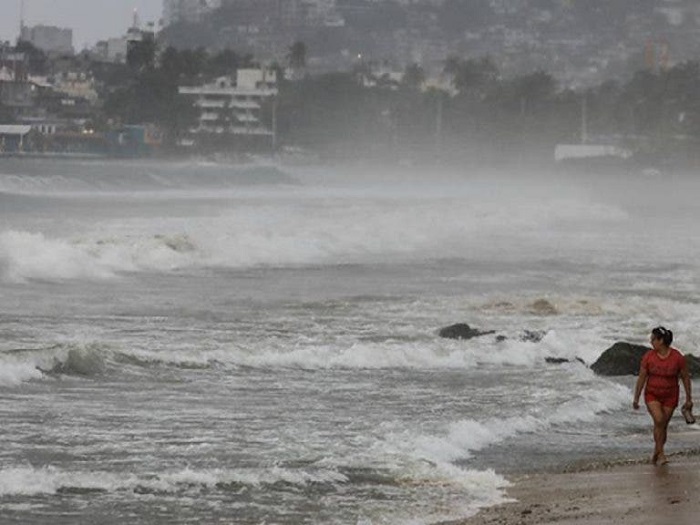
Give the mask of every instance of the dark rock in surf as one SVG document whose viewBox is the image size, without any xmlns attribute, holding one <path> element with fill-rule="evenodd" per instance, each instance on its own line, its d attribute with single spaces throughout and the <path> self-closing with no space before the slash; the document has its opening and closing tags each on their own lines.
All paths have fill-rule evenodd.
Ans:
<svg viewBox="0 0 700 525">
<path fill-rule="evenodd" d="M 496 331 L 481 331 L 471 327 L 467 324 L 463 323 L 459 323 L 440 329 L 438 335 L 443 338 L 465 340 L 486 335 L 494 334 Z"/>
<path fill-rule="evenodd" d="M 540 331 L 524 330 L 518 339 L 519 341 L 524 342 L 529 342 L 536 343 L 541 342 L 548 332 L 544 331 Z M 495 337 L 496 342 L 503 342 L 509 339 L 507 336 L 501 334 Z"/>
<path fill-rule="evenodd" d="M 545 299 L 540 299 L 529 305 L 529 310 L 531 314 L 542 316 L 550 316 L 557 315 L 558 311 L 555 305 Z"/>
<path fill-rule="evenodd" d="M 624 342 L 617 342 L 611 347 L 607 349 L 591 367 L 593 371 L 600 375 L 612 376 L 619 375 L 637 375 L 641 364 L 642 357 L 649 349 L 648 347 Z M 686 361 L 688 366 L 689 373 L 696 377 L 700 377 L 700 359 L 692 354 L 685 354 Z"/>
<path fill-rule="evenodd" d="M 567 358 L 547 357 L 545 357 L 545 362 L 549 364 L 561 364 L 568 363 L 571 361 Z"/>
<path fill-rule="evenodd" d="M 525 330 L 520 338 L 521 341 L 526 342 L 530 342 L 537 343 L 541 341 L 545 336 L 547 332 L 545 331 L 537 331 Z"/>
<path fill-rule="evenodd" d="M 580 363 L 585 365 L 586 364 L 584 360 L 582 358 L 578 357 L 574 359 L 563 358 L 551 357 L 547 357 L 546 356 L 545 361 L 550 364 L 561 364 L 568 363 L 576 361 Z"/>
<path fill-rule="evenodd" d="M 696 377 L 700 377 L 700 359 L 692 354 L 685 354 L 686 361 L 690 375 Z"/>
<path fill-rule="evenodd" d="M 570 360 L 566 358 L 547 357 L 546 356 L 545 361 L 550 364 L 559 364 L 568 363 L 571 361 Z"/>
<path fill-rule="evenodd" d="M 600 375 L 609 376 L 632 375 L 638 374 L 643 355 L 649 350 L 649 347 L 625 342 L 617 342 L 605 351 L 591 367 L 594 372 Z"/>
<path fill-rule="evenodd" d="M 636 375 L 639 373 L 639 367 L 642 363 L 642 358 L 649 349 L 649 347 L 620 341 L 616 343 L 609 348 L 600 356 L 596 362 L 591 365 L 591 369 L 597 374 L 605 376 L 613 376 Z M 688 372 L 693 376 L 700 377 L 700 359 L 691 354 L 685 354 L 685 360 L 688 365 Z"/>
</svg>

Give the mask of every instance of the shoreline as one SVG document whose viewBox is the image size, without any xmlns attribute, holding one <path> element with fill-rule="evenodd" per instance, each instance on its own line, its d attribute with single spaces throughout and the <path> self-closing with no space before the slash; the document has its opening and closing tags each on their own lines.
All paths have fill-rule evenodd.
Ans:
<svg viewBox="0 0 700 525">
<path fill-rule="evenodd" d="M 669 454 L 670 464 L 657 466 L 652 465 L 647 457 L 594 461 L 566 466 L 559 470 L 517 475 L 507 480 L 512 484 L 504 491 L 508 501 L 498 505 L 484 508 L 469 518 L 439 523 L 435 525 L 536 525 L 545 523 L 559 525 L 591 525 L 629 523 L 637 525 L 656 525 L 660 523 L 695 524 L 700 516 L 700 431 L 688 429 L 671 437 L 681 449 Z"/>
</svg>

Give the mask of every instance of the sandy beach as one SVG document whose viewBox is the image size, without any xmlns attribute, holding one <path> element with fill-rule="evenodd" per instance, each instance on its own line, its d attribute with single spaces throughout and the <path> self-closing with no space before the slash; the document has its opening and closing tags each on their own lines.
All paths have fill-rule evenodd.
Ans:
<svg viewBox="0 0 700 525">
<path fill-rule="evenodd" d="M 700 449 L 696 448 L 700 441 L 700 432 L 690 431 L 672 436 L 676 442 L 680 441 L 689 448 L 669 455 L 670 464 L 654 467 L 645 457 L 573 467 L 562 472 L 525 475 L 511 480 L 513 484 L 507 491 L 512 501 L 496 507 L 485 509 L 472 518 L 452 525 L 493 525 L 515 524 L 522 525 L 549 524 L 568 525 L 628 523 L 639 525 L 657 525 L 663 523 L 682 525 L 697 524 L 700 519 Z"/>
</svg>

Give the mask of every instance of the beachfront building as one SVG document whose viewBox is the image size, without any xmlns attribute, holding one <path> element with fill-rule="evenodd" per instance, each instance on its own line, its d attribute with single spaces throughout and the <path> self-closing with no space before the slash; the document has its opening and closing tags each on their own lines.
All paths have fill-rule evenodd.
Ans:
<svg viewBox="0 0 700 525">
<path fill-rule="evenodd" d="M 12 82 L 17 81 L 23 81 L 27 80 L 29 68 L 29 58 L 26 53 L 18 52 L 15 47 L 9 44 L 0 42 L 0 81 Z"/>
<path fill-rule="evenodd" d="M 23 116 L 32 114 L 36 112 L 38 99 L 42 88 L 33 82 L 29 81 L 8 81 L 0 80 L 0 105 L 16 120 Z"/>
<path fill-rule="evenodd" d="M 24 151 L 25 144 L 32 129 L 31 126 L 23 125 L 10 125 L 0 124 L 0 155 L 10 153 L 16 153 Z"/>
<path fill-rule="evenodd" d="M 56 74 L 53 79 L 52 87 L 54 91 L 63 95 L 76 99 L 83 99 L 87 101 L 92 105 L 96 105 L 99 98 L 97 91 L 96 82 L 93 76 L 89 73 L 78 71 L 64 71 Z"/>
<path fill-rule="evenodd" d="M 232 144 L 265 144 L 274 146 L 275 134 L 273 118 L 264 118 L 263 111 L 266 104 L 274 101 L 277 94 L 277 79 L 275 70 L 262 69 L 239 69 L 234 77 L 221 77 L 209 84 L 195 86 L 179 87 L 179 93 L 192 99 L 193 104 L 197 111 L 196 123 L 190 130 L 190 141 L 201 145 L 207 142 L 221 142 L 221 139 L 231 139 Z"/>
</svg>

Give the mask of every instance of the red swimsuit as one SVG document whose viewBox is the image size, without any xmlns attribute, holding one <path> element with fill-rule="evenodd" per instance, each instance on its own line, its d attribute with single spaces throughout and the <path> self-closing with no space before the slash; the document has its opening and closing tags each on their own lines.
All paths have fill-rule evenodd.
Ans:
<svg viewBox="0 0 700 525">
<path fill-rule="evenodd" d="M 661 358 L 655 350 L 650 350 L 643 356 L 642 363 L 642 367 L 646 369 L 648 376 L 645 389 L 645 402 L 648 403 L 654 401 L 660 402 L 663 406 L 675 408 L 679 402 L 679 375 L 681 370 L 685 365 L 685 357 L 677 350 L 671 347 L 669 355 L 665 358 Z"/>
</svg>

